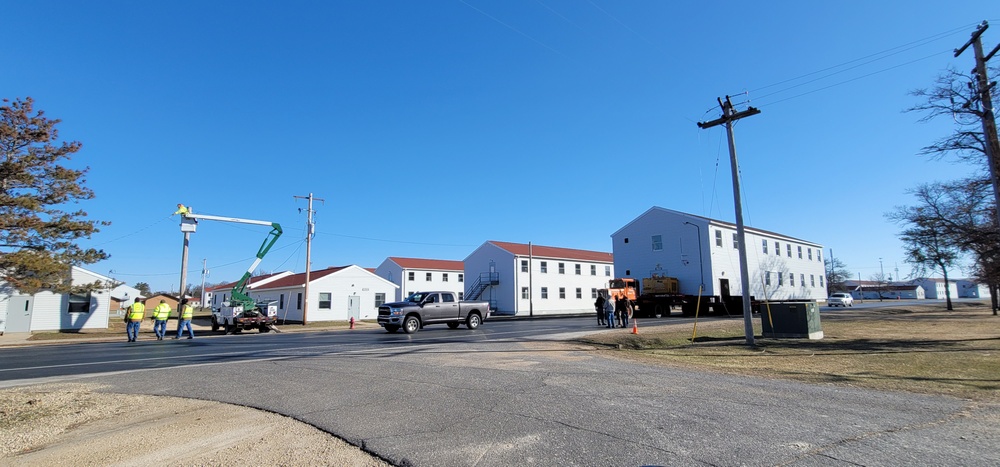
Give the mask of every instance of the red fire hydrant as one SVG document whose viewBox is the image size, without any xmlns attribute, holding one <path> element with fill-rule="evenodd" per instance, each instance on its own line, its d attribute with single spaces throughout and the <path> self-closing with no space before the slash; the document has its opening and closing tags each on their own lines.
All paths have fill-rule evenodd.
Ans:
<svg viewBox="0 0 1000 467">
<path fill-rule="evenodd" d="M 353 330 L 355 326 L 355 319 L 352 315 L 352 317 L 350 317 L 350 329 L 352 329 Z"/>
</svg>

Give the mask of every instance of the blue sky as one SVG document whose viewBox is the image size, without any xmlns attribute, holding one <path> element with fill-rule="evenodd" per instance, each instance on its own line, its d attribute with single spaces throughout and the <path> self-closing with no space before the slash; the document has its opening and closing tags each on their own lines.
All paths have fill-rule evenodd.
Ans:
<svg viewBox="0 0 1000 467">
<path fill-rule="evenodd" d="M 959 178 L 974 168 L 917 156 L 919 149 L 951 131 L 950 122 L 918 123 L 919 115 L 901 112 L 918 102 L 907 92 L 930 85 L 944 68 L 972 69 L 972 54 L 952 57 L 981 20 L 998 21 L 995 1 L 965 1 L 960 9 L 934 2 L 888 1 L 800 2 L 696 2 L 577 0 L 430 0 L 426 1 L 3 2 L 6 44 L 0 50 L 0 98 L 32 97 L 48 117 L 61 119 L 60 138 L 84 143 L 71 165 L 91 168 L 86 181 L 97 197 L 81 204 L 91 218 L 113 222 L 83 244 L 104 249 L 112 258 L 87 268 L 132 284 L 143 280 L 158 290 L 178 290 L 182 243 L 174 206 L 183 202 L 201 213 L 279 222 L 286 230 L 260 269 L 305 271 L 305 201 L 294 197 L 312 194 L 326 201 L 316 204 L 313 269 L 350 264 L 374 268 L 390 255 L 461 260 L 488 239 L 611 252 L 610 234 L 654 205 L 728 221 L 735 220 L 728 154 L 723 127 L 699 130 L 695 123 L 719 117 L 716 99 L 729 94 L 741 110 L 748 100 L 763 113 L 736 123 L 746 224 L 821 244 L 865 280 L 881 268 L 894 277 L 910 272 L 886 212 L 913 200 L 904 192 L 920 183 Z M 200 284 L 202 259 L 208 260 L 210 282 L 234 281 L 247 268 L 268 230 L 263 227 L 203 221 L 191 239 L 188 283 Z M 989 49 L 1000 40 L 1000 23 L 983 35 Z"/>
</svg>

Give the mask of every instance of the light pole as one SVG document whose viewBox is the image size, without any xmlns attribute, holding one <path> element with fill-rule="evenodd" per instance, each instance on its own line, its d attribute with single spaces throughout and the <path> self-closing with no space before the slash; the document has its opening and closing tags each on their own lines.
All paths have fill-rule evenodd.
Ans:
<svg viewBox="0 0 1000 467">
<path fill-rule="evenodd" d="M 704 291 L 704 274 L 702 258 L 702 244 L 700 232 L 700 226 L 691 222 L 685 221 L 684 224 L 693 226 L 697 229 L 697 233 L 699 248 L 699 265 L 701 276 L 700 291 Z"/>
</svg>

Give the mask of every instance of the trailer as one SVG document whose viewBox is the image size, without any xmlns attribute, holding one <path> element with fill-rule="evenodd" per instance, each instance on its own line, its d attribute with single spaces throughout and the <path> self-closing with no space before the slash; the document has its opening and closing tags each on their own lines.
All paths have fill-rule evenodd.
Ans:
<svg viewBox="0 0 1000 467">
<path fill-rule="evenodd" d="M 654 275 L 641 280 L 641 288 L 637 288 L 637 281 L 632 278 L 617 278 L 609 281 L 608 296 L 615 298 L 624 297 L 630 300 L 633 306 L 633 316 L 641 318 L 656 318 L 672 316 L 674 310 L 679 308 L 682 316 L 693 316 L 697 313 L 702 315 L 711 314 L 727 316 L 742 316 L 742 297 L 728 295 L 722 296 L 688 295 L 680 293 L 679 279 L 672 277 Z M 751 296 L 753 310 L 757 311 L 757 305 Z"/>
</svg>

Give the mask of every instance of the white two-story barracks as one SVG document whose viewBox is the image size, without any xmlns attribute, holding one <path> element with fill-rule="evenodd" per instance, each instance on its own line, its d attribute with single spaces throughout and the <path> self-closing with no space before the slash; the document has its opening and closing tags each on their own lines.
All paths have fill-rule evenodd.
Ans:
<svg viewBox="0 0 1000 467">
<path fill-rule="evenodd" d="M 495 241 L 487 241 L 463 260 L 467 286 L 465 295 L 467 299 L 488 301 L 496 314 L 527 316 L 587 313 L 593 313 L 598 289 L 606 288 L 609 280 L 614 277 L 614 263 L 611 253 Z"/>
<path fill-rule="evenodd" d="M 461 301 L 464 297 L 465 286 L 464 277 L 464 264 L 460 261 L 395 257 L 387 257 L 375 270 L 376 275 L 399 286 L 392 301 L 399 301 L 415 292 L 424 291 L 450 291 L 455 293 Z"/>
<path fill-rule="evenodd" d="M 704 284 L 703 296 L 741 296 L 742 292 L 736 225 L 729 223 L 654 206 L 611 235 L 613 244 L 614 268 L 621 276 L 634 278 L 641 283 L 641 279 L 655 275 L 678 278 L 681 294 L 698 295 L 699 284 Z M 826 300 L 826 277 L 821 245 L 769 231 L 745 227 L 750 294 L 757 299 L 777 300 L 800 299 Z"/>
</svg>

